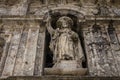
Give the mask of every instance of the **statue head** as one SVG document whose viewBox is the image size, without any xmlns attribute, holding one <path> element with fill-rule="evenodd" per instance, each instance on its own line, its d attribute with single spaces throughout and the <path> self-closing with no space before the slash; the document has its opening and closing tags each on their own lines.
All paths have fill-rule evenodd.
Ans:
<svg viewBox="0 0 120 80">
<path fill-rule="evenodd" d="M 58 28 L 69 28 L 73 26 L 73 21 L 70 17 L 64 16 L 62 17 L 61 17 L 57 20 L 57 24 L 56 22 Z"/>
</svg>

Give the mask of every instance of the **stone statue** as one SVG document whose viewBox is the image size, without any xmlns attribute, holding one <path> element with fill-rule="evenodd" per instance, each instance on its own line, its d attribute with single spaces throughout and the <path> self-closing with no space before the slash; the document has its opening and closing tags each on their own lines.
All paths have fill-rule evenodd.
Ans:
<svg viewBox="0 0 120 80">
<path fill-rule="evenodd" d="M 82 64 L 82 59 L 83 61 L 84 57 L 82 49 L 80 42 L 80 41 L 79 37 L 77 33 L 71 30 L 71 28 L 73 25 L 73 20 L 70 18 L 66 16 L 62 16 L 64 17 L 60 17 L 57 21 L 56 23 L 57 27 L 58 28 L 54 29 L 51 27 L 51 23 L 50 16 L 47 21 L 48 21 L 47 26 L 46 24 L 49 34 L 50 32 L 51 38 L 50 46 L 49 46 L 51 51 L 53 52 L 53 60 L 55 65 L 59 63 L 59 62 L 63 60 L 66 61 L 70 61 L 74 60 L 74 61 L 78 62 L 80 68 L 81 66 L 82 68 L 81 62 Z"/>
</svg>

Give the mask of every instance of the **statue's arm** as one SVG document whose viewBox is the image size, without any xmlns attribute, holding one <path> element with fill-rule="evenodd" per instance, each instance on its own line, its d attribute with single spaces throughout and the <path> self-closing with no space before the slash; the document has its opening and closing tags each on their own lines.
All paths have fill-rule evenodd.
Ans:
<svg viewBox="0 0 120 80">
<path fill-rule="evenodd" d="M 78 34 L 74 32 L 72 34 L 74 43 L 76 47 L 75 48 L 76 53 L 78 62 L 80 62 L 84 60 L 85 60 L 85 59 L 82 47 L 80 39 Z"/>
<path fill-rule="evenodd" d="M 48 19 L 46 25 L 47 29 L 51 36 L 54 32 L 56 31 L 52 28 L 51 23 L 51 19 Z"/>
<path fill-rule="evenodd" d="M 79 39 L 79 37 L 77 33 L 73 32 L 72 33 L 72 37 L 73 41 L 77 42 Z"/>
</svg>

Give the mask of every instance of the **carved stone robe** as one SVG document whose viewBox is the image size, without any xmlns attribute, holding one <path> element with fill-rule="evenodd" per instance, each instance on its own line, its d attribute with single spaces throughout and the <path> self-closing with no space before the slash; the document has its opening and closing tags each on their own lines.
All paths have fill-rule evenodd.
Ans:
<svg viewBox="0 0 120 80">
<path fill-rule="evenodd" d="M 80 61 L 80 64 L 84 58 L 83 52 L 82 49 L 79 38 L 77 34 L 78 33 L 76 33 L 70 29 L 69 28 L 61 29 L 57 28 L 59 29 L 54 30 L 51 34 L 51 37 L 50 48 L 53 53 L 54 57 L 53 55 L 53 59 L 54 63 L 56 63 L 62 60 L 73 60 Z"/>
</svg>

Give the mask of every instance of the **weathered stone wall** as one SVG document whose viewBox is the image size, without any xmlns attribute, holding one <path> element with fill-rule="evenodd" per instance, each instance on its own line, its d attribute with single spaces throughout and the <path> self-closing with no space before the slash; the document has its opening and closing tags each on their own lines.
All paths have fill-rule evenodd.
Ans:
<svg viewBox="0 0 120 80">
<path fill-rule="evenodd" d="M 28 5 L 29 1 L 27 0 L 16 0 L 18 1 L 12 0 L 6 0 L 4 1 L 5 0 L 1 1 L 1 2 L 0 6 L 1 4 L 0 9 L 0 15 L 26 15 L 28 7 Z"/>
<path fill-rule="evenodd" d="M 106 15 L 120 15 L 119 5 L 119 1 L 115 0 L 114 1 L 110 0 L 104 0 L 106 1 L 102 0 L 16 0 L 18 1 L 10 0 L 1 0 L 0 3 L 0 15 L 43 15 L 45 11 L 52 8 L 53 7 L 63 6 L 61 7 L 67 6 L 69 7 L 73 5 L 77 6 L 79 9 L 81 11 L 88 15 L 91 14 L 89 15 L 94 15 L 93 13 L 97 10 L 103 10 L 100 12 L 105 12 L 109 13 Z M 99 5 L 100 4 L 102 5 Z"/>
<path fill-rule="evenodd" d="M 120 11 L 119 0 L 66 0 L 16 0 L 18 1 L 12 0 L 0 0 L 0 29 L 3 33 L 0 34 L 0 36 L 4 37 L 5 41 L 6 41 L 2 55 L 0 63 L 0 73 L 1 77 L 10 76 L 41 76 L 43 72 L 44 58 L 45 33 L 45 26 L 40 22 L 43 21 L 45 15 L 48 11 L 52 10 L 54 15 L 57 14 L 61 16 L 62 15 L 67 15 L 69 14 L 77 17 L 80 20 L 78 20 L 80 27 L 79 27 L 81 31 L 79 34 L 83 33 L 83 35 L 82 35 L 85 48 L 85 55 L 86 53 L 88 67 L 87 67 L 89 71 L 88 75 L 91 76 L 120 76 L 120 59 L 119 61 L 120 55 L 120 49 L 119 51 L 120 45 L 120 35 L 119 37 L 120 29 Z M 99 25 L 100 23 L 100 29 L 99 27 L 97 31 L 92 28 L 94 23 L 95 18 L 95 14 L 97 18 L 96 20 Z M 116 29 L 108 30 L 108 25 L 110 20 L 114 20 L 114 27 Z"/>
<path fill-rule="evenodd" d="M 3 53 L 2 54 L 0 65 L 0 73 L 2 77 L 13 76 L 34 76 L 32 75 L 40 76 L 42 74 L 43 60 L 44 47 L 45 35 L 45 31 L 40 32 L 40 24 L 39 22 L 31 21 L 12 21 L 6 22 L 8 21 L 3 21 L 4 34 L 3 34 L 6 41 Z"/>
<path fill-rule="evenodd" d="M 12 20 L 8 22 L 8 20 L 3 20 L 1 25 L 3 26 L 3 32 L 2 34 L 4 38 L 6 41 L 2 55 L 0 65 L 0 71 L 1 77 L 12 76 L 39 76 L 43 75 L 44 63 L 45 37 L 45 27 L 41 22 L 36 20 L 28 21 L 18 20 L 20 21 L 14 21 Z M 119 21 L 115 21 L 113 24 L 113 28 L 109 28 L 109 20 L 105 21 L 106 20 L 99 21 L 101 20 L 97 20 L 97 24 L 100 26 L 95 26 L 98 28 L 93 28 L 94 22 L 91 17 L 88 20 L 84 21 L 83 19 L 81 23 L 80 21 L 80 34 L 83 38 L 85 52 L 87 64 L 88 72 L 90 72 L 86 75 L 93 76 L 120 76 L 119 65 L 120 67 L 120 59 L 119 61 L 120 53 L 119 55 L 120 47 L 119 43 L 120 39 L 119 34 L 120 27 L 119 29 L 120 24 Z M 83 35 L 81 33 L 82 31 Z"/>
<path fill-rule="evenodd" d="M 71 76 L 45 76 L 41 77 L 10 77 L 6 79 L 13 80 L 55 80 L 57 79 L 60 80 L 58 79 L 63 80 L 119 80 L 120 78 L 118 77 L 85 77 L 75 76 L 77 77 Z"/>
<path fill-rule="evenodd" d="M 92 24 L 84 25 L 89 27 L 85 28 L 84 28 L 83 32 L 84 36 L 85 46 L 87 58 L 88 63 L 89 73 L 92 76 L 120 76 L 119 65 L 120 67 L 119 59 L 120 61 L 120 54 L 119 33 L 120 32 L 119 29 L 120 24 L 118 23 L 114 24 L 114 26 L 113 27 L 109 27 L 108 23 L 109 24 L 110 24 L 109 22 L 105 23 L 105 21 L 101 21 L 103 22 L 98 22 L 99 26 L 96 26 L 96 28 L 93 27 L 94 23 Z"/>
</svg>

